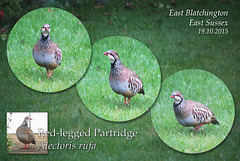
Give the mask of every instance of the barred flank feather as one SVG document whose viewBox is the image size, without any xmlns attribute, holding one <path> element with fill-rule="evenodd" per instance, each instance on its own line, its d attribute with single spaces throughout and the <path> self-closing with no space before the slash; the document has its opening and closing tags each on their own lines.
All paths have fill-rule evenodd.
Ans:
<svg viewBox="0 0 240 161">
<path fill-rule="evenodd" d="M 54 58 L 55 62 L 59 65 L 61 64 L 62 57 L 62 53 L 60 49 L 61 48 L 57 48 L 55 51 L 55 55 Z"/>
<path fill-rule="evenodd" d="M 201 122 L 203 122 L 207 120 L 210 116 L 211 115 L 212 115 L 211 111 L 208 110 L 200 107 L 195 107 L 194 109 L 193 107 L 192 114 L 193 112 L 193 117 L 196 121 Z"/>
<path fill-rule="evenodd" d="M 135 94 L 139 92 L 142 87 L 142 83 L 139 79 L 132 77 L 130 77 L 128 81 L 128 89 L 131 93 Z"/>
</svg>

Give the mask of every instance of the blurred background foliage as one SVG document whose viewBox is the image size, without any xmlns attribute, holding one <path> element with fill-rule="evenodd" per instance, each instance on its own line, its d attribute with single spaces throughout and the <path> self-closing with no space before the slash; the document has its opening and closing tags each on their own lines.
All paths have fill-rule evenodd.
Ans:
<svg viewBox="0 0 240 161">
<path fill-rule="evenodd" d="M 2 34 L 6 32 L 10 28 L 24 15 L 29 12 L 35 9 L 43 7 L 55 7 L 63 9 L 73 14 L 82 21 L 86 21 L 87 17 L 85 13 L 80 14 L 79 11 L 87 9 L 88 10 L 96 9 L 100 9 L 104 12 L 109 12 L 117 11 L 126 9 L 128 10 L 145 9 L 158 10 L 158 12 L 162 12 L 164 7 L 168 8 L 177 6 L 177 4 L 186 4 L 186 2 L 182 2 L 175 0 L 165 0 L 161 1 L 155 0 L 1 0 L 0 3 L 0 33 Z M 234 5 L 238 4 L 233 0 L 218 0 L 218 4 L 226 3 L 230 3 Z M 193 0 L 196 5 L 201 4 L 207 5 L 209 2 L 206 0 Z M 5 40 L 7 36 L 3 35 L 1 40 Z M 105 14 L 111 14 L 107 13 Z M 95 15 L 90 15 L 93 16 Z"/>
<path fill-rule="evenodd" d="M 3 125 L 0 129 L 0 135 L 5 137 L 0 137 L 0 160 L 49 160 L 47 159 L 56 160 L 60 158 L 67 160 L 75 160 L 79 158 L 89 160 L 191 160 L 239 160 L 240 138 L 239 139 L 240 129 L 240 112 L 239 108 L 240 102 L 240 74 L 240 43 L 239 39 L 240 32 L 239 27 L 240 23 L 239 8 L 239 1 L 235 0 L 216 0 L 212 1 L 204 0 L 165 0 L 161 1 L 155 0 L 120 0 L 116 1 L 104 0 L 69 0 L 65 1 L 49 0 L 0 0 L 0 69 L 0 124 Z M 52 94 L 47 94 L 31 90 L 18 81 L 9 66 L 7 59 L 7 40 L 11 29 L 20 18 L 27 13 L 33 10 L 42 7 L 54 7 L 63 9 L 75 15 L 84 25 L 89 33 L 93 45 L 97 41 L 108 36 L 128 36 L 137 39 L 146 45 L 156 57 L 160 65 L 162 78 L 161 82 L 170 75 L 178 71 L 186 69 L 201 69 L 212 73 L 222 80 L 227 86 L 233 95 L 236 112 L 235 122 L 229 136 L 217 147 L 205 153 L 192 155 L 177 152 L 163 143 L 156 133 L 152 124 L 150 110 L 137 119 L 124 123 L 116 123 L 103 120 L 92 114 L 83 104 L 78 95 L 76 87 L 74 86 L 64 91 Z M 83 128 L 101 128 L 105 129 L 126 128 L 133 130 L 139 131 L 139 137 L 130 142 L 119 138 L 109 139 L 89 138 L 83 141 L 93 140 L 97 142 L 99 146 L 98 150 L 89 153 L 69 151 L 49 151 L 49 155 L 7 155 L 6 130 L 6 111 L 42 111 L 49 112 L 49 127 L 68 127 L 68 130 L 75 130 Z M 229 35 L 197 35 L 197 28 L 188 26 L 189 17 L 175 18 L 169 17 L 169 8 L 183 9 L 188 8 L 200 9 L 205 8 L 213 10 L 228 10 L 231 14 L 225 19 L 229 20 Z M 66 140 L 57 137 L 49 139 L 53 143 Z M 220 17 L 221 21 L 226 17 Z"/>
</svg>

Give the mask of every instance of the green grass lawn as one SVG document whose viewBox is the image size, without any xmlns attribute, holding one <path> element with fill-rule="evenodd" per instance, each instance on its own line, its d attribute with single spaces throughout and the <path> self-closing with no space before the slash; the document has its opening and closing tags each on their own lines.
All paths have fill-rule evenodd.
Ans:
<svg viewBox="0 0 240 161">
<path fill-rule="evenodd" d="M 54 8 L 45 8 L 32 11 L 20 19 L 14 27 L 9 37 L 8 44 L 8 60 L 12 70 L 18 79 L 27 86 L 35 90 L 45 92 L 55 92 L 63 90 L 75 84 L 82 76 L 85 72 L 89 64 L 91 51 L 90 39 L 88 33 L 82 23 L 74 16 L 66 11 Z M 53 72 L 52 79 L 48 80 L 46 69 L 37 65 L 33 59 L 32 52 L 33 47 L 40 37 L 42 25 L 47 23 L 50 25 L 51 29 L 50 36 L 51 40 L 57 44 L 60 48 L 62 50 L 63 56 L 61 63 Z"/>
<path fill-rule="evenodd" d="M 131 38 L 125 37 L 116 36 L 114 37 L 109 37 L 101 40 L 97 42 L 93 45 L 93 51 L 92 60 L 89 68 L 86 74 L 81 81 L 77 84 L 78 92 L 83 102 L 88 109 L 95 114 L 101 118 L 112 121 L 125 121 L 133 119 L 141 115 L 145 112 L 151 107 L 155 100 L 159 92 L 161 79 L 160 70 L 157 60 L 151 52 L 145 45 L 138 41 Z M 118 52 L 120 59 L 124 65 L 134 71 L 139 76 L 143 83 L 145 95 L 139 94 L 135 95 L 131 100 L 128 106 L 124 105 L 124 97 L 115 93 L 111 88 L 109 82 L 109 76 L 111 65 L 109 58 L 102 54 L 109 50 L 114 50 Z"/>
<path fill-rule="evenodd" d="M 190 153 L 199 153 L 207 151 L 215 147 L 221 143 L 226 137 L 230 131 L 233 124 L 235 111 L 233 99 L 231 94 L 226 85 L 218 78 L 210 73 L 201 70 L 193 69 L 186 70 L 180 71 L 170 76 L 163 82 L 160 95 L 155 106 L 151 110 L 151 115 L 154 127 L 160 138 L 169 146 L 181 152 Z M 177 120 L 174 113 L 173 106 L 174 101 L 170 97 L 173 91 L 181 91 L 183 95 L 185 100 L 194 100 L 202 103 L 209 107 L 214 113 L 216 117 L 220 124 L 219 126 L 211 124 L 202 126 L 204 131 L 200 130 L 194 134 L 190 131 L 194 127 L 189 127 L 187 128 L 181 125 Z"/>
<path fill-rule="evenodd" d="M 188 26 L 189 17 L 182 17 L 168 18 L 169 9 L 165 5 L 170 5 L 168 1 L 159 2 L 159 1 L 152 0 L 150 1 L 130 1 L 134 4 L 134 9 L 125 9 L 123 2 L 115 1 L 116 4 L 112 6 L 105 4 L 105 8 L 96 8 L 93 6 L 80 6 L 69 1 L 65 1 L 70 6 L 59 5 L 60 1 L 47 1 L 53 5 L 42 4 L 36 7 L 30 6 L 27 12 L 39 7 L 46 6 L 55 6 L 77 14 L 89 33 L 92 44 L 96 45 L 95 43 L 104 38 L 111 36 L 127 36 L 143 42 L 152 52 L 156 57 L 161 69 L 161 77 L 163 82 L 168 76 L 181 70 L 188 69 L 201 69 L 210 72 L 218 77 L 226 84 L 233 96 L 236 109 L 235 121 L 232 129 L 228 136 L 219 146 L 205 153 L 190 155 L 175 150 L 163 142 L 156 132 L 152 123 L 150 110 L 138 118 L 133 120 L 119 123 L 104 120 L 96 116 L 86 108 L 79 96 L 76 86 L 73 86 L 68 89 L 61 92 L 53 93 L 44 93 L 35 91 L 28 88 L 19 81 L 12 72 L 9 66 L 7 58 L 7 42 L 0 40 L 0 113 L 0 122 L 2 126 L 0 129 L 0 136 L 6 136 L 6 112 L 24 112 L 28 111 L 35 112 L 48 112 L 49 120 L 49 130 L 56 128 L 63 128 L 70 131 L 92 128 L 111 129 L 121 129 L 126 128 L 129 130 L 138 131 L 138 137 L 132 140 L 127 140 L 123 138 L 100 138 L 90 137 L 72 141 L 75 143 L 87 143 L 92 140 L 97 143 L 97 149 L 89 152 L 85 151 L 71 150 L 49 150 L 48 155 L 7 155 L 6 137 L 0 137 L 0 156 L 1 160 L 102 160 L 137 160 L 141 161 L 152 160 L 190 161 L 194 160 L 199 161 L 205 160 L 209 161 L 218 160 L 239 160 L 240 135 L 240 95 L 239 91 L 240 77 L 240 70 L 239 66 L 240 60 L 239 48 L 240 44 L 240 30 L 239 3 L 235 6 L 229 1 L 225 3 L 220 3 L 217 1 L 209 1 L 203 0 L 199 2 L 186 0 L 182 1 L 177 1 L 176 9 L 192 8 L 196 9 L 227 10 L 230 12 L 228 17 L 224 17 L 229 21 L 229 35 L 199 35 L 196 33 L 198 28 Z M 222 114 L 215 110 L 216 106 L 210 106 L 209 96 L 204 96 L 204 100 L 198 100 L 195 95 L 194 98 L 183 90 L 182 91 L 186 99 L 193 99 L 201 102 L 208 105 L 214 112 L 220 122 L 221 126 L 209 125 L 202 126 L 206 132 L 207 137 L 215 132 L 224 126 Z M 57 137 L 50 137 L 49 143 L 67 143 L 71 142 L 67 138 Z M 185 128 L 176 122 L 177 132 L 189 134 L 190 128 Z M 109 59 L 103 55 L 101 50 L 101 60 L 107 62 L 103 66 L 106 70 L 110 70 L 110 64 Z M 120 57 L 125 65 L 133 70 L 138 70 L 127 63 L 128 59 L 124 59 L 124 53 L 119 52 Z M 173 100 L 170 97 L 172 90 L 168 92 L 166 100 L 169 101 L 169 114 L 172 109 Z M 34 45 L 40 35 L 41 23 L 36 29 L 33 44 Z M 137 100 L 146 99 L 141 95 L 132 97 L 130 109 Z M 14 25 L 16 18 L 10 21 L 8 15 L 4 11 L 7 21 L 0 21 L 6 25 L 10 23 Z M 123 103 L 123 97 L 119 95 L 114 95 L 117 103 Z M 206 137 L 200 130 L 194 137 Z M 47 81 L 45 70 L 39 67 L 40 71 Z M 54 41 L 60 45 L 57 39 L 54 40 L 53 27 L 51 37 Z M 61 66 L 60 65 L 53 74 L 54 79 Z M 156 102 L 152 107 L 159 106 L 160 102 Z M 164 7 L 159 7 L 159 3 L 163 3 Z M 106 76 L 105 81 L 108 82 L 108 76 Z M 9 34 L 11 28 L 5 33 Z M 102 68 L 100 72 L 106 72 Z M 142 78 L 140 73 L 136 73 Z M 106 88 L 110 88 L 108 83 Z M 31 50 L 28 54 L 32 55 Z M 36 64 L 35 68 L 39 68 Z"/>
</svg>

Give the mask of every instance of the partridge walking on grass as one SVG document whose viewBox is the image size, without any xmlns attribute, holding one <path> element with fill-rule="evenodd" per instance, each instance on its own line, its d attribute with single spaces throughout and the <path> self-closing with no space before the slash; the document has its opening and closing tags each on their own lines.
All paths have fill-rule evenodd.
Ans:
<svg viewBox="0 0 240 161">
<path fill-rule="evenodd" d="M 190 100 L 184 100 L 182 93 L 178 91 L 176 91 L 172 93 L 171 98 L 173 98 L 175 102 L 174 102 L 173 106 L 175 115 L 177 119 L 180 124 L 186 127 L 192 126 L 195 127 L 191 130 L 195 133 L 200 129 L 200 127 L 206 124 L 210 124 L 210 123 L 219 125 L 219 123 L 217 119 L 214 115 L 214 114 L 208 107 L 201 103 Z"/>
<path fill-rule="evenodd" d="M 24 148 L 22 149 L 28 149 L 30 143 L 35 144 L 36 144 L 35 139 L 35 137 L 32 130 L 28 127 L 28 124 L 29 120 L 33 120 L 27 116 L 26 118 L 25 116 L 23 123 L 17 128 L 16 133 L 17 137 L 19 141 L 25 144 Z M 26 144 L 28 144 L 27 148 L 26 145 Z"/>
<path fill-rule="evenodd" d="M 33 57 L 35 61 L 39 66 L 44 67 L 46 68 L 47 72 L 48 79 L 50 78 L 53 72 L 53 70 L 59 66 L 61 62 L 62 58 L 62 53 L 58 45 L 51 41 L 50 36 L 50 27 L 48 24 L 44 24 L 42 28 L 41 29 L 41 34 L 40 38 L 33 48 Z M 50 69 L 50 74 L 49 72 Z"/>
<path fill-rule="evenodd" d="M 142 82 L 138 75 L 134 72 L 128 68 L 123 65 L 119 57 L 117 52 L 113 50 L 110 50 L 102 54 L 108 56 L 111 62 L 111 70 L 109 76 L 109 82 L 112 89 L 115 93 L 123 95 L 125 99 L 124 98 L 124 103 L 125 105 L 129 103 L 131 99 L 131 97 L 135 96 L 138 93 L 145 94 L 144 91 Z M 128 101 L 126 101 L 126 98 L 128 98 Z"/>
</svg>

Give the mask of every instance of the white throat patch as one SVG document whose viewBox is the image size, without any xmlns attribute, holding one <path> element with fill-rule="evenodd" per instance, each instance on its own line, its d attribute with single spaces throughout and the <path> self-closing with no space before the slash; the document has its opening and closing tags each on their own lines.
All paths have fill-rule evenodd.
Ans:
<svg viewBox="0 0 240 161">
<path fill-rule="evenodd" d="M 181 97 L 177 96 L 175 96 L 174 99 L 176 104 L 179 104 L 181 101 L 182 100 Z"/>
<path fill-rule="evenodd" d="M 112 55 L 108 54 L 108 56 L 112 64 L 115 60 L 115 59 Z"/>
<path fill-rule="evenodd" d="M 50 32 L 50 29 L 49 30 L 49 31 L 48 31 L 44 29 L 41 30 L 41 31 L 44 37 L 48 36 Z"/>
</svg>

